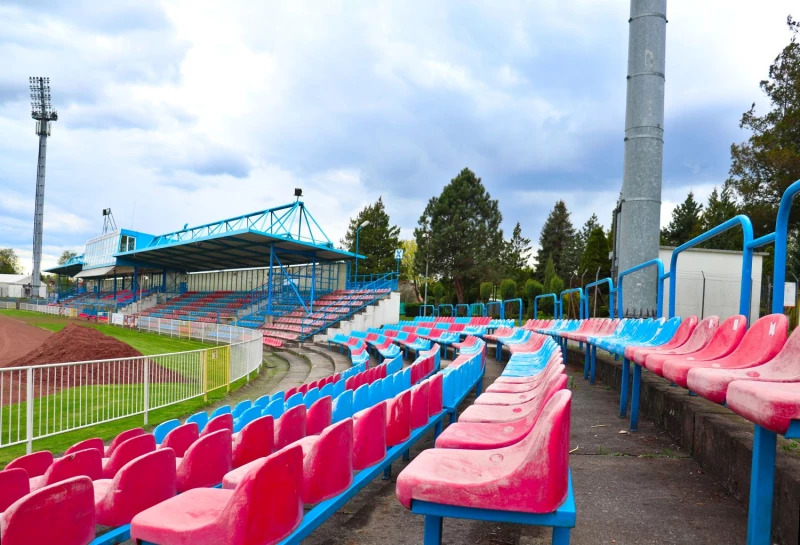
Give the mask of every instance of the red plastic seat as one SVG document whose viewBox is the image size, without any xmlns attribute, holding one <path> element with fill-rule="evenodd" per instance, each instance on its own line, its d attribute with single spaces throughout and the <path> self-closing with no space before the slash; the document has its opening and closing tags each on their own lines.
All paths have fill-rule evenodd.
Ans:
<svg viewBox="0 0 800 545">
<path fill-rule="evenodd" d="M 144 428 L 134 428 L 122 432 L 116 436 L 105 450 L 104 455 L 105 458 L 109 458 L 117 447 L 129 439 L 145 434 Z"/>
<path fill-rule="evenodd" d="M 162 448 L 155 451 L 136 458 L 121 468 L 113 479 L 101 479 L 93 482 L 95 511 L 97 524 L 114 527 L 129 524 L 135 515 L 176 495 L 176 456 L 171 448 Z"/>
<path fill-rule="evenodd" d="M 540 377 L 541 373 L 537 374 L 538 375 L 519 377 L 510 377 L 502 376 L 498 377 L 490 387 L 497 385 L 499 387 L 503 385 L 513 384 L 515 385 L 520 384 L 524 385 L 537 382 L 542 379 Z M 553 365 L 563 364 L 563 359 L 560 352 L 557 352 L 552 355 L 544 367 L 546 369 Z"/>
<path fill-rule="evenodd" d="M 741 342 L 731 353 L 724 357 L 705 361 L 696 361 L 690 356 L 685 358 L 669 359 L 664 363 L 663 376 L 679 386 L 686 387 L 689 371 L 694 368 L 737 369 L 752 367 L 763 363 L 775 357 L 786 342 L 788 326 L 788 318 L 782 314 L 771 314 L 761 318 L 747 330 Z"/>
<path fill-rule="evenodd" d="M 562 365 L 554 365 L 547 368 L 538 375 L 542 377 L 538 382 L 528 384 L 530 389 L 519 392 L 487 392 L 482 394 L 475 400 L 474 405 L 518 405 L 526 402 L 540 394 L 542 384 L 546 384 L 550 377 L 564 372 L 566 368 Z"/>
<path fill-rule="evenodd" d="M 430 386 L 429 397 L 429 416 L 439 415 L 443 408 L 443 376 L 440 372 L 429 379 Z"/>
<path fill-rule="evenodd" d="M 435 447 L 440 448 L 449 448 L 483 450 L 508 446 L 518 443 L 530 433 L 540 416 L 542 409 L 557 392 L 566 388 L 567 378 L 565 374 L 560 373 L 551 376 L 549 380 L 542 385 L 540 394 L 537 398 L 536 407 L 522 418 L 516 420 L 500 422 L 470 422 L 462 420 L 448 426 L 436 440 Z"/>
<path fill-rule="evenodd" d="M 516 405 L 485 405 L 475 404 L 465 409 L 459 419 L 460 422 L 498 422 L 509 423 L 525 417 L 534 412 L 540 411 L 542 406 L 542 396 L 541 393 L 524 403 Z M 548 383 L 542 391 L 547 391 L 551 386 L 550 381 L 554 381 L 558 384 L 557 389 L 562 389 L 566 388 L 567 378 L 566 374 L 553 374 L 548 380 Z"/>
<path fill-rule="evenodd" d="M 11 505 L 21 498 L 30 493 L 29 479 L 26 471 L 21 468 L 17 468 L 0 471 L 0 516 Z"/>
<path fill-rule="evenodd" d="M 217 416 L 210 420 L 209 421 L 201 433 L 201 437 L 215 432 L 221 430 L 226 429 L 233 433 L 233 415 L 230 413 L 226 413 Z"/>
<path fill-rule="evenodd" d="M 637 350 L 642 350 L 648 353 L 658 353 L 676 349 L 682 346 L 688 341 L 698 324 L 698 318 L 695 316 L 691 316 L 682 320 L 679 326 L 670 340 L 662 345 L 653 347 L 638 347 L 634 345 L 627 346 L 624 351 L 624 357 L 632 361 L 636 361 L 634 357 Z"/>
<path fill-rule="evenodd" d="M 287 410 L 274 424 L 274 450 L 277 451 L 294 442 L 306 436 L 306 409 L 304 405 L 300 405 Z"/>
<path fill-rule="evenodd" d="M 410 391 L 406 390 L 393 398 L 386 401 L 386 419 L 387 423 L 386 430 L 386 446 L 391 447 L 397 445 L 407 440 L 410 436 L 411 428 Z"/>
<path fill-rule="evenodd" d="M 214 486 L 221 482 L 225 474 L 232 470 L 232 433 L 225 428 L 199 438 L 186 452 L 184 457 L 176 458 L 177 474 L 176 488 L 178 492 L 182 493 L 189 489 Z"/>
<path fill-rule="evenodd" d="M 794 331 L 778 354 L 771 360 L 761 365 L 743 369 L 727 369 L 705 368 L 691 369 L 688 374 L 687 385 L 690 390 L 705 398 L 718 403 L 725 403 L 728 386 L 734 381 L 743 380 L 775 383 L 800 381 L 800 327 Z"/>
<path fill-rule="evenodd" d="M 549 513 L 554 511 L 566 500 L 568 489 L 568 475 L 571 391 L 565 390 L 555 394 L 546 405 L 534 429 L 519 443 L 503 448 L 488 450 L 429 449 L 417 456 L 398 476 L 396 490 L 401 504 L 410 509 L 413 499 L 442 504 L 484 509 L 532 513 Z"/>
<path fill-rule="evenodd" d="M 156 450 L 155 437 L 151 434 L 145 434 L 132 437 L 117 446 L 110 457 L 102 459 L 103 470 L 102 474 L 102 478 L 111 479 L 115 476 L 117 471 L 130 461 L 140 456 Z"/>
<path fill-rule="evenodd" d="M 686 355 L 696 352 L 704 348 L 710 343 L 716 332 L 720 326 L 718 316 L 709 316 L 701 321 L 695 329 L 687 342 L 677 348 L 669 350 L 659 350 L 653 347 L 637 348 L 634 352 L 632 361 L 649 369 L 652 364 L 660 370 L 663 365 L 663 361 L 671 356 Z M 652 359 L 652 363 L 648 361 Z"/>
<path fill-rule="evenodd" d="M 332 399 L 329 395 L 319 399 L 311 405 L 307 412 L 306 419 L 306 435 L 316 435 L 320 433 L 332 423 Z"/>
<path fill-rule="evenodd" d="M 43 475 L 52 464 L 54 460 L 52 453 L 49 451 L 39 451 L 33 453 L 21 456 L 13 460 L 6 465 L 6 470 L 20 468 L 25 470 L 29 478 Z"/>
<path fill-rule="evenodd" d="M 769 430 L 782 435 L 786 433 L 792 420 L 800 419 L 800 383 L 776 383 L 753 381 L 734 381 L 729 385 L 727 393 L 727 406 L 735 413 Z"/>
<path fill-rule="evenodd" d="M 417 429 L 427 425 L 429 418 L 429 402 L 430 384 L 426 381 L 414 386 L 411 390 L 411 425 L 412 429 Z"/>
<path fill-rule="evenodd" d="M 102 456 L 100 451 L 90 448 L 70 454 L 56 460 L 52 464 L 43 475 L 30 478 L 29 484 L 31 491 L 37 490 L 49 485 L 75 477 L 81 476 L 85 476 L 93 480 L 102 478 Z"/>
<path fill-rule="evenodd" d="M 353 420 L 349 418 L 327 428 L 318 436 L 308 436 L 296 442 L 303 448 L 303 485 L 301 495 L 304 504 L 315 504 L 340 494 L 353 482 Z"/>
<path fill-rule="evenodd" d="M 101 454 L 101 458 L 105 452 L 105 446 L 103 440 L 100 438 L 90 438 L 75 444 L 65 451 L 64 455 L 71 454 L 82 450 L 89 449 L 97 449 Z"/>
<path fill-rule="evenodd" d="M 302 450 L 299 445 L 284 449 L 256 462 L 234 490 L 194 489 L 163 502 L 135 516 L 131 525 L 131 536 L 135 539 L 162 545 L 217 545 L 223 543 L 230 545 L 252 545 L 273 544 L 290 534 L 299 524 L 303 515 L 303 505 L 300 497 L 303 475 L 303 459 Z"/>
<path fill-rule="evenodd" d="M 274 438 L 274 421 L 272 415 L 267 415 L 256 419 L 249 423 L 239 432 L 233 435 L 232 454 L 232 465 L 234 469 L 259 458 L 265 457 L 273 452 Z"/>
<path fill-rule="evenodd" d="M 353 470 L 361 470 L 373 465 L 384 459 L 386 455 L 386 402 L 384 401 L 364 410 L 360 411 L 353 416 Z"/>
<path fill-rule="evenodd" d="M 92 483 L 88 477 L 75 477 L 43 488 L 25 496 L 7 508 L 0 519 L 0 540 L 3 545 L 86 545 L 95 537 L 95 514 Z"/>
<path fill-rule="evenodd" d="M 540 388 L 543 381 L 553 373 L 565 373 L 565 366 L 560 362 L 561 358 L 551 360 L 542 372 L 535 375 L 536 380 L 523 383 L 494 383 L 484 390 L 486 393 L 507 394 L 516 394 L 530 392 Z"/>
<path fill-rule="evenodd" d="M 183 457 L 186 451 L 193 443 L 199 439 L 200 435 L 198 425 L 194 422 L 190 422 L 179 426 L 170 431 L 164 438 L 159 448 L 169 448 L 173 450 L 176 457 Z"/>
</svg>

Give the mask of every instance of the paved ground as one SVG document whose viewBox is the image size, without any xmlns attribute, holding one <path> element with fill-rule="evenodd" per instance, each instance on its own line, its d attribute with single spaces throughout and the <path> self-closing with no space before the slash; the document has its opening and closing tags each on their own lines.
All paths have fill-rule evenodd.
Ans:
<svg viewBox="0 0 800 545">
<path fill-rule="evenodd" d="M 15 360 L 41 345 L 45 340 L 51 336 L 53 332 L 37 327 L 29 325 L 22 321 L 9 316 L 0 316 L 0 367 Z"/>
</svg>

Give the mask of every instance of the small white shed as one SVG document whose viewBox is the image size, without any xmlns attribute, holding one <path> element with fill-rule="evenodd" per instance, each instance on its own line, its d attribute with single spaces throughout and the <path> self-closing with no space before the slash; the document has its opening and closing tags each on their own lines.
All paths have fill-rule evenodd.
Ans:
<svg viewBox="0 0 800 545">
<path fill-rule="evenodd" d="M 30 297 L 31 283 L 32 276 L 19 274 L 0 274 L 0 297 L 6 297 L 19 298 Z M 43 282 L 40 286 L 40 291 L 39 296 L 44 299 L 47 295 L 47 287 Z"/>
</svg>

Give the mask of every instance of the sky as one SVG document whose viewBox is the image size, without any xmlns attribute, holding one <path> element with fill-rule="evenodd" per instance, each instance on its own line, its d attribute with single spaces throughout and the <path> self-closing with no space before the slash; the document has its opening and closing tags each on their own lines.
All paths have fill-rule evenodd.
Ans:
<svg viewBox="0 0 800 545">
<path fill-rule="evenodd" d="M 96 1 L 0 0 L 0 248 L 14 247 L 26 272 L 31 270 L 37 141 L 30 113 L 28 76 L 49 76 L 59 118 L 48 141 L 43 268 L 52 267 L 65 249 L 82 253 L 85 241 L 102 232 L 102 208 L 112 207 L 118 226 L 158 234 L 292 202 L 294 187 L 303 188 L 305 203 L 335 244 L 342 238 L 350 218 L 381 195 L 392 220 L 409 239 L 424 207 L 464 166 L 473 169 L 499 204 L 507 237 L 517 221 L 536 245 L 542 223 L 557 199 L 564 199 L 578 228 L 595 212 L 606 229 L 621 186 L 629 3 L 623 0 L 459 1 L 256 1 L 142 0 Z M 762 112 L 767 106 L 758 84 L 790 37 L 784 22 L 795 2 L 704 1 L 672 0 L 668 3 L 664 167 L 661 224 L 667 224 L 672 209 L 691 189 L 701 201 L 728 176 L 730 145 L 748 137 L 737 123 L 753 101 Z"/>
</svg>

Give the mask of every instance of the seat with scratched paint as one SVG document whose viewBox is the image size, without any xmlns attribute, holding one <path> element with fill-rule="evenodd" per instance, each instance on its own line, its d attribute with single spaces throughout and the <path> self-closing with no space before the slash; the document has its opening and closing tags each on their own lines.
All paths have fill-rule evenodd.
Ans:
<svg viewBox="0 0 800 545">
<path fill-rule="evenodd" d="M 316 435 L 322 432 L 325 428 L 331 424 L 332 420 L 332 400 L 330 396 L 326 396 L 318 399 L 307 411 L 306 420 L 306 435 Z"/>
<path fill-rule="evenodd" d="M 116 436 L 105 450 L 103 456 L 107 458 L 111 457 L 116 448 L 124 442 L 132 438 L 137 437 L 146 433 L 143 428 L 133 428 L 122 432 Z"/>
<path fill-rule="evenodd" d="M 185 423 L 190 423 L 194 422 L 198 427 L 201 432 L 206 425 L 208 421 L 208 414 L 202 411 L 192 415 L 186 419 Z"/>
<path fill-rule="evenodd" d="M 232 433 L 233 431 L 233 416 L 231 412 L 221 414 L 210 419 L 201 433 L 201 437 L 223 429 L 226 429 Z"/>
<path fill-rule="evenodd" d="M 735 381 L 753 381 L 773 383 L 794 382 L 800 381 L 800 328 L 794 330 L 776 356 L 765 363 L 753 367 L 740 369 L 708 368 L 691 369 L 688 374 L 687 385 L 690 390 L 707 399 L 721 404 L 726 402 L 726 396 L 729 385 Z"/>
<path fill-rule="evenodd" d="M 477 422 L 465 421 L 462 416 L 459 422 L 449 425 L 436 440 L 435 444 L 436 448 L 454 448 L 483 450 L 508 446 L 518 443 L 530 433 L 538 420 L 542 409 L 551 398 L 558 392 L 566 388 L 568 377 L 562 373 L 557 373 L 541 384 L 539 394 L 536 398 L 536 406 L 524 416 L 515 420 L 496 422 Z"/>
<path fill-rule="evenodd" d="M 708 316 L 698 323 L 687 340 L 683 344 L 678 347 L 669 349 L 664 349 L 664 347 L 641 347 L 635 346 L 631 352 L 626 350 L 626 354 L 630 354 L 633 358 L 627 358 L 638 364 L 646 367 L 646 361 L 649 356 L 654 354 L 658 354 L 666 357 L 670 355 L 682 355 L 692 353 L 702 349 L 710 342 L 720 325 L 718 316 Z"/>
<path fill-rule="evenodd" d="M 30 488 L 28 474 L 23 468 L 16 468 L 14 469 L 8 469 L 0 471 L 0 517 L 2 517 L 2 513 L 11 505 L 21 498 L 30 493 Z"/>
<path fill-rule="evenodd" d="M 486 393 L 505 394 L 516 394 L 529 392 L 541 387 L 542 381 L 549 376 L 551 372 L 565 373 L 566 369 L 560 357 L 558 357 L 551 360 L 544 369 L 544 370 L 531 378 L 537 379 L 524 383 L 515 384 L 507 383 L 493 384 L 485 390 Z"/>
<path fill-rule="evenodd" d="M 83 450 L 90 449 L 94 449 L 99 451 L 102 457 L 105 450 L 105 446 L 103 440 L 100 438 L 91 438 L 79 442 L 75 444 L 69 448 L 64 452 L 64 455 L 71 454 Z"/>
<path fill-rule="evenodd" d="M 332 423 L 338 422 L 353 415 L 353 394 L 352 390 L 346 390 L 334 398 L 332 410 Z"/>
<path fill-rule="evenodd" d="M 156 450 L 156 446 L 154 436 L 150 434 L 145 434 L 132 437 L 117 446 L 110 457 L 102 459 L 102 468 L 103 466 L 102 478 L 113 478 L 118 470 L 133 459 Z"/>
<path fill-rule="evenodd" d="M 676 349 L 682 346 L 688 341 L 698 324 L 698 318 L 695 316 L 690 316 L 682 320 L 680 324 L 671 339 L 665 343 L 657 346 L 644 347 L 632 345 L 625 348 L 624 355 L 627 359 L 634 361 L 634 356 L 637 351 L 644 353 L 658 353 Z"/>
<path fill-rule="evenodd" d="M 571 391 L 564 390 L 558 392 L 549 400 L 532 431 L 521 441 L 513 445 L 496 449 L 482 450 L 450 449 L 429 449 L 418 455 L 398 476 L 396 491 L 401 504 L 410 509 L 413 500 L 474 508 L 529 513 L 551 513 L 566 501 L 568 490 L 568 479 Z"/>
<path fill-rule="evenodd" d="M 262 409 L 257 406 L 252 406 L 243 412 L 239 417 L 234 419 L 234 423 L 233 432 L 236 433 L 240 431 L 248 424 L 257 418 L 261 417 Z"/>
<path fill-rule="evenodd" d="M 328 427 L 319 436 L 308 436 L 297 442 L 303 449 L 303 485 L 301 495 L 304 504 L 315 504 L 340 494 L 353 482 L 353 419 L 346 419 L 341 422 Z"/>
<path fill-rule="evenodd" d="M 386 402 L 383 401 L 371 407 L 363 410 L 353 415 L 353 470 L 361 470 L 380 462 L 386 455 Z"/>
<path fill-rule="evenodd" d="M 411 425 L 412 429 L 417 429 L 423 427 L 428 423 L 429 417 L 429 405 L 430 385 L 426 380 L 415 386 L 411 390 Z"/>
<path fill-rule="evenodd" d="M 82 476 L 73 478 L 50 485 L 25 496 L 7 508 L 0 519 L 0 541 L 4 545 L 86 545 L 95 537 L 95 512 L 92 482 L 88 477 Z"/>
<path fill-rule="evenodd" d="M 756 381 L 744 381 L 738 380 L 731 383 L 728 387 L 726 400 L 728 407 L 735 413 L 766 429 L 785 436 L 792 421 L 800 419 L 800 383 L 796 382 L 788 383 L 775 383 Z"/>
<path fill-rule="evenodd" d="M 54 460 L 52 453 L 49 451 L 38 451 L 30 454 L 24 455 L 17 458 L 8 463 L 5 468 L 6 470 L 11 469 L 20 468 L 25 470 L 29 478 L 43 475 L 52 464 Z"/>
<path fill-rule="evenodd" d="M 664 364 L 668 359 L 679 358 L 693 358 L 693 361 L 699 361 L 715 359 L 728 355 L 740 343 L 746 331 L 746 318 L 741 315 L 734 315 L 721 323 L 712 336 L 709 342 L 701 349 L 677 355 L 654 353 L 646 357 L 644 367 L 662 377 Z"/>
<path fill-rule="evenodd" d="M 277 452 L 259 461 L 244 477 L 234 489 L 194 489 L 163 502 L 135 516 L 131 525 L 131 538 L 160 545 L 216 545 L 223 543 L 230 545 L 245 545 L 275 543 L 288 535 L 299 525 L 303 515 L 301 496 L 303 473 L 303 449 L 298 445 Z"/>
<path fill-rule="evenodd" d="M 788 318 L 782 314 L 771 314 L 758 319 L 747 331 L 738 346 L 729 354 L 721 358 L 703 361 L 694 361 L 691 357 L 670 359 L 664 363 L 663 374 L 665 378 L 682 387 L 686 387 L 689 370 L 696 368 L 733 369 L 753 367 L 770 360 L 777 354 L 786 342 L 788 326 Z"/>
<path fill-rule="evenodd" d="M 176 495 L 176 454 L 171 448 L 162 448 L 156 451 L 138 457 L 129 462 L 119 470 L 113 479 L 101 479 L 93 481 L 95 510 L 97 524 L 113 527 L 129 524 L 135 515 Z"/>
<path fill-rule="evenodd" d="M 179 494 L 193 488 L 213 486 L 221 482 L 223 476 L 232 469 L 232 433 L 226 429 L 222 429 L 207 435 L 202 436 L 187 449 L 183 457 L 176 457 L 176 487 Z"/>
<path fill-rule="evenodd" d="M 430 383 L 429 400 L 429 416 L 431 417 L 440 413 L 443 408 L 443 377 L 441 373 L 437 373 L 427 381 Z"/>
<path fill-rule="evenodd" d="M 287 410 L 279 419 L 274 422 L 274 450 L 279 450 L 292 443 L 306 436 L 306 409 L 304 405 L 299 405 Z"/>
<path fill-rule="evenodd" d="M 268 456 L 273 452 L 274 438 L 274 419 L 268 415 L 256 419 L 247 424 L 241 431 L 233 435 L 232 444 L 232 464 L 233 468 L 239 467 L 256 459 Z"/>
<path fill-rule="evenodd" d="M 102 455 L 97 449 L 89 448 L 66 455 L 54 461 L 44 474 L 40 476 L 31 477 L 29 482 L 31 491 L 34 491 L 49 485 L 75 477 L 82 476 L 88 477 L 92 480 L 100 479 L 103 475 Z"/>
<path fill-rule="evenodd" d="M 174 429 L 168 433 L 158 448 L 169 448 L 173 450 L 176 457 L 182 457 L 186 451 L 193 443 L 199 439 L 200 435 L 198 427 L 195 423 L 186 423 Z"/>
<path fill-rule="evenodd" d="M 405 441 L 410 437 L 411 427 L 411 395 L 409 389 L 386 401 L 386 410 L 387 414 L 386 441 L 387 447 L 392 447 Z"/>
<path fill-rule="evenodd" d="M 181 425 L 180 421 L 177 419 L 173 419 L 163 422 L 156 426 L 152 432 L 155 438 L 157 445 L 161 445 L 161 444 L 168 433 Z"/>
<path fill-rule="evenodd" d="M 509 423 L 525 417 L 532 413 L 540 411 L 542 406 L 542 396 L 538 395 L 524 403 L 516 405 L 487 405 L 475 404 L 465 409 L 459 418 L 459 422 L 486 422 Z M 567 378 L 566 374 L 553 374 L 547 381 L 553 381 L 560 382 L 558 389 L 566 388 Z"/>
<path fill-rule="evenodd" d="M 486 392 L 479 396 L 474 402 L 474 406 L 494 405 L 503 406 L 517 406 L 525 403 L 538 396 L 542 392 L 539 386 L 527 391 L 510 393 L 506 392 Z M 542 377 L 540 381 L 536 383 L 536 387 L 547 382 L 552 375 L 557 375 L 565 371 L 564 365 L 553 365 L 546 368 L 546 370 L 538 375 Z"/>
<path fill-rule="evenodd" d="M 535 383 L 542 379 L 540 377 L 550 366 L 563 364 L 563 359 L 559 350 L 550 355 L 544 363 L 537 363 L 535 368 L 530 368 L 528 373 L 523 376 L 523 373 L 517 373 L 518 376 L 509 376 L 501 375 L 486 389 L 487 393 L 491 387 L 494 392 L 506 391 L 506 388 L 511 388 L 515 391 L 520 388 L 524 391 L 530 387 L 530 385 Z"/>
</svg>

